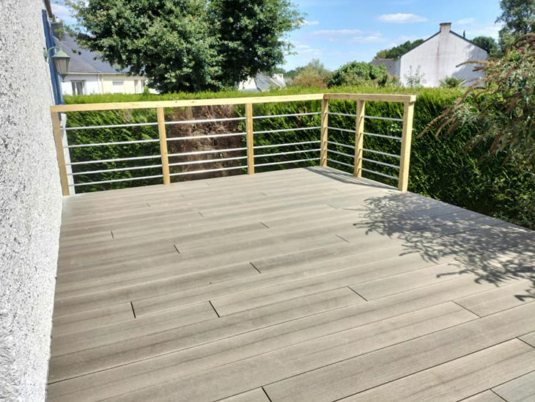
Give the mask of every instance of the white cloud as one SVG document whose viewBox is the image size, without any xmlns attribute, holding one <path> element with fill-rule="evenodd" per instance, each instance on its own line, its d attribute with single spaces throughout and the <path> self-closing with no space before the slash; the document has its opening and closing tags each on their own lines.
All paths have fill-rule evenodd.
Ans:
<svg viewBox="0 0 535 402">
<path fill-rule="evenodd" d="M 312 32 L 312 36 L 319 38 L 324 38 L 333 40 L 356 35 L 362 35 L 363 33 L 362 31 L 358 30 L 320 30 L 318 31 Z"/>
<path fill-rule="evenodd" d="M 455 24 L 462 25 L 466 25 L 473 24 L 475 22 L 475 18 L 465 18 L 456 22 Z"/>
<path fill-rule="evenodd" d="M 61 4 L 53 3 L 51 4 L 53 15 L 54 13 L 55 17 L 63 22 L 68 25 L 76 23 L 76 19 L 73 17 L 71 9 Z"/>
<path fill-rule="evenodd" d="M 302 25 L 305 26 L 313 26 L 318 25 L 321 23 L 318 21 L 307 21 L 305 20 Z"/>
<path fill-rule="evenodd" d="M 427 21 L 427 18 L 413 14 L 396 13 L 398 14 L 385 14 L 378 17 L 379 21 L 387 23 L 394 23 L 403 24 L 410 23 L 423 22 Z"/>
<path fill-rule="evenodd" d="M 489 36 L 498 39 L 500 30 L 503 28 L 504 24 L 502 23 L 495 24 L 489 23 L 491 24 L 483 24 L 474 26 L 471 28 L 466 30 L 467 36 L 473 38 L 479 36 Z"/>
<path fill-rule="evenodd" d="M 389 41 L 388 40 L 380 35 L 370 35 L 366 36 L 360 36 L 354 37 L 349 40 L 350 43 L 364 44 L 371 43 L 383 43 L 387 41 Z"/>
</svg>

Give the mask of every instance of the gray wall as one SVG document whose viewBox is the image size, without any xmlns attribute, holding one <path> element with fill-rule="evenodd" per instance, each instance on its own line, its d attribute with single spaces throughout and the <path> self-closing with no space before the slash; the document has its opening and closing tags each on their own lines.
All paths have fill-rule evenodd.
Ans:
<svg viewBox="0 0 535 402">
<path fill-rule="evenodd" d="M 15 401 L 32 402 L 45 400 L 58 246 L 62 201 L 49 110 L 53 100 L 48 66 L 43 57 L 45 43 L 41 10 L 44 9 L 42 0 L 0 0 L 0 289 L 0 401 Z"/>
</svg>

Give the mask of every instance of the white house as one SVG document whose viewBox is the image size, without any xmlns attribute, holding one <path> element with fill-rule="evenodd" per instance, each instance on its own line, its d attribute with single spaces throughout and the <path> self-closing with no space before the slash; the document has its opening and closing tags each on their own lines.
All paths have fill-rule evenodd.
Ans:
<svg viewBox="0 0 535 402">
<path fill-rule="evenodd" d="M 124 93 L 129 94 L 142 93 L 147 80 L 146 77 L 134 76 L 127 75 L 126 72 L 119 69 L 102 60 L 98 54 L 86 49 L 80 47 L 73 38 L 66 33 L 60 35 L 56 35 L 55 42 L 65 52 L 70 56 L 70 60 L 69 73 L 62 83 L 62 93 L 65 95 L 82 95 L 112 93 Z"/>
<path fill-rule="evenodd" d="M 374 60 L 373 64 L 384 64 L 391 75 L 399 77 L 401 84 L 407 85 L 408 77 L 417 73 L 422 79 L 421 84 L 426 87 L 438 87 L 441 80 L 450 77 L 461 78 L 465 80 L 464 86 L 471 85 L 484 76 L 484 72 L 473 72 L 474 65 L 459 65 L 470 60 L 487 60 L 488 56 L 487 52 L 462 36 L 451 30 L 451 23 L 441 23 L 439 32 L 429 38 L 421 44 L 403 55 L 398 60 Z"/>
<path fill-rule="evenodd" d="M 245 92 L 263 92 L 279 88 L 286 88 L 286 82 L 283 74 L 275 74 L 271 77 L 264 74 L 259 74 L 255 77 L 251 78 L 238 84 L 238 90 Z"/>
</svg>

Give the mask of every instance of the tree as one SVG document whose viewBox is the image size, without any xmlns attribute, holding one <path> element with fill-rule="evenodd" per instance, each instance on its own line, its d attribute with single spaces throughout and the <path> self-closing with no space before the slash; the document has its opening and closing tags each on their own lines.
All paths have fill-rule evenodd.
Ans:
<svg viewBox="0 0 535 402">
<path fill-rule="evenodd" d="M 377 66 L 370 63 L 360 62 L 351 62 L 342 66 L 334 73 L 332 78 L 329 82 L 329 87 L 338 86 L 348 86 L 371 85 L 375 85 L 382 86 L 386 85 L 390 78 L 387 70 L 384 65 L 379 65 Z"/>
<path fill-rule="evenodd" d="M 501 0 L 500 5 L 502 10 L 502 14 L 498 18 L 496 22 L 502 22 L 505 24 L 503 28 L 500 32 L 500 46 L 502 50 L 512 45 L 517 39 L 526 34 L 535 32 L 535 0 Z"/>
<path fill-rule="evenodd" d="M 301 70 L 297 76 L 292 82 L 292 86 L 304 87 L 325 88 L 327 87 L 328 83 L 332 76 L 332 72 L 326 68 L 320 61 L 319 59 L 313 59 L 308 65 L 301 69 Z"/>
<path fill-rule="evenodd" d="M 231 86 L 261 71 L 269 71 L 282 62 L 291 45 L 283 40 L 284 35 L 301 24 L 302 17 L 288 0 L 113 0 L 73 0 L 68 3 L 74 11 L 79 25 L 72 28 L 81 45 L 101 54 L 104 60 L 128 70 L 130 74 L 148 76 L 150 85 L 161 92 L 218 90 L 226 86 Z"/>
<path fill-rule="evenodd" d="M 498 51 L 498 45 L 495 39 L 491 37 L 483 36 L 478 36 L 472 40 L 473 43 L 486 51 L 491 57 L 496 55 Z"/>
<path fill-rule="evenodd" d="M 485 71 L 485 77 L 476 85 L 472 85 L 461 99 L 445 110 L 443 114 L 431 122 L 421 135 L 435 127 L 437 135 L 443 132 L 451 136 L 459 126 L 470 125 L 477 131 L 478 135 L 473 138 L 472 144 L 489 141 L 491 154 L 505 152 L 509 160 L 524 166 L 527 170 L 532 169 L 535 162 L 535 97 L 535 34 L 528 34 L 517 41 L 505 54 L 503 58 L 497 58 L 484 62 L 467 62 L 477 64 L 475 71 Z"/>
<path fill-rule="evenodd" d="M 374 59 L 396 59 L 400 57 L 411 50 L 419 45 L 424 42 L 423 38 L 415 41 L 414 42 L 408 41 L 398 46 L 388 49 L 379 51 L 376 55 Z"/>
</svg>

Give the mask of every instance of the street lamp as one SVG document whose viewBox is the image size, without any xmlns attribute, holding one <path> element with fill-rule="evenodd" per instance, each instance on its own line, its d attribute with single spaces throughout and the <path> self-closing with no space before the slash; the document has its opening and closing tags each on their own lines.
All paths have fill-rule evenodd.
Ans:
<svg viewBox="0 0 535 402">
<path fill-rule="evenodd" d="M 49 53 L 54 49 L 58 50 L 51 58 L 54 64 L 55 68 L 57 72 L 63 81 L 68 74 L 69 70 L 70 56 L 64 52 L 61 48 L 53 47 L 45 51 L 45 60 L 49 63 Z"/>
</svg>

